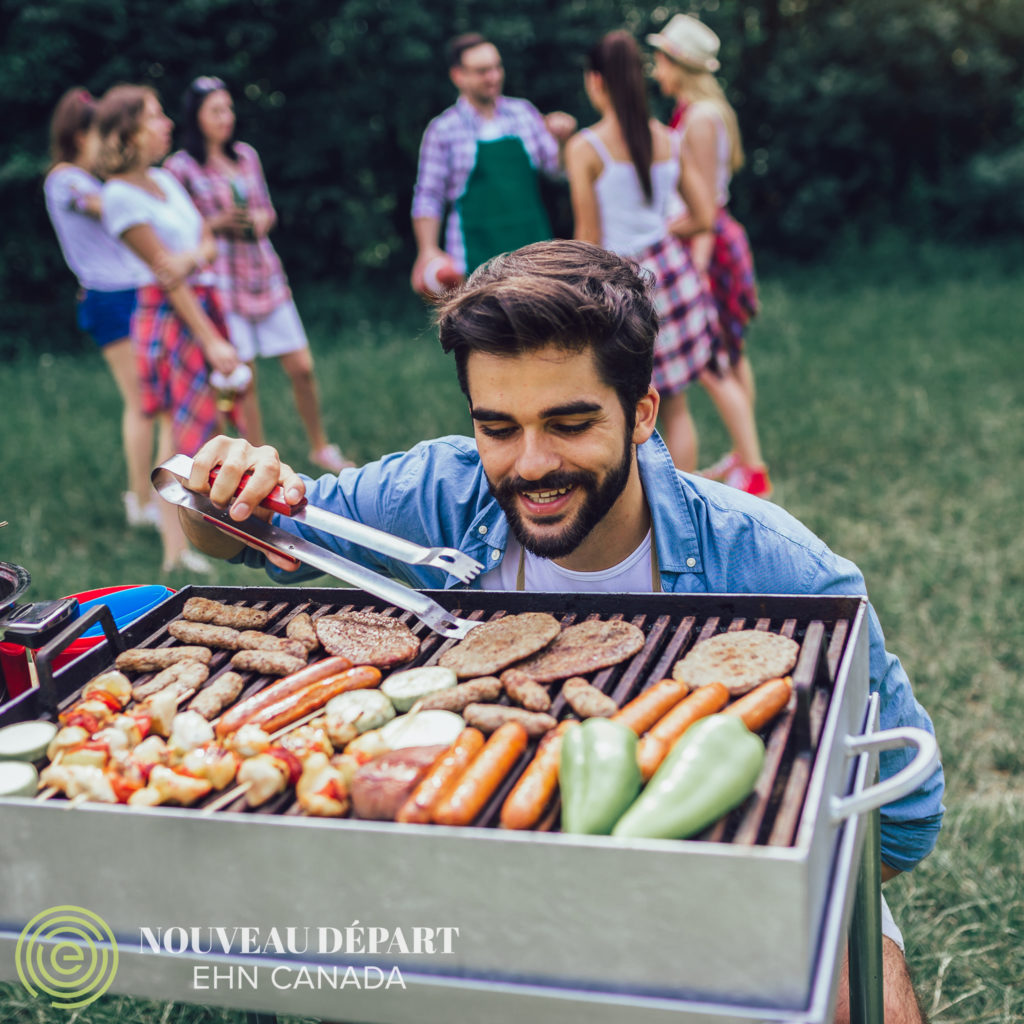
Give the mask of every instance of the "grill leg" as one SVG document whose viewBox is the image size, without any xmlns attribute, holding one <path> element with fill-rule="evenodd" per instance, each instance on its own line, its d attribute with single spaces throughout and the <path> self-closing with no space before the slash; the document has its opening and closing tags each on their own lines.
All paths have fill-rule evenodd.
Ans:
<svg viewBox="0 0 1024 1024">
<path fill-rule="evenodd" d="M 863 855 L 858 878 L 849 936 L 849 962 L 850 1016 L 851 1024 L 883 1024 L 884 1013 L 883 1004 L 881 915 L 880 812 L 876 810 L 867 815 Z"/>
</svg>

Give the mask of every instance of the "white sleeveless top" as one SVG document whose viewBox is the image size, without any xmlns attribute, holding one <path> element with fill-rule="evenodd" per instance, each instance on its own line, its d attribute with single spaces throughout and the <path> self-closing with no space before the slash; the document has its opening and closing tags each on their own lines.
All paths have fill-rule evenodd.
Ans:
<svg viewBox="0 0 1024 1024">
<path fill-rule="evenodd" d="M 670 159 L 651 163 L 652 200 L 647 202 L 636 169 L 631 161 L 614 161 L 601 139 L 591 129 L 583 129 L 582 133 L 598 154 L 604 166 L 594 185 L 600 214 L 603 247 L 622 256 L 635 257 L 667 235 L 666 221 L 672 195 L 676 194 L 679 175 L 679 137 L 673 133 Z"/>
</svg>

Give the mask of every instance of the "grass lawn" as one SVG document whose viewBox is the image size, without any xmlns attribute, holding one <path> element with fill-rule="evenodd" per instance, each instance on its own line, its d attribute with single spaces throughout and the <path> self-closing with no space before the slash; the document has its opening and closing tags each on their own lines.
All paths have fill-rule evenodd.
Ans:
<svg viewBox="0 0 1024 1024">
<path fill-rule="evenodd" d="M 1024 544 L 1020 528 L 1024 497 L 1024 361 L 1018 348 L 1024 307 L 1016 253 L 889 248 L 843 256 L 808 270 L 761 268 L 763 312 L 752 331 L 750 351 L 759 389 L 758 417 L 778 501 L 863 569 L 891 649 L 901 657 L 937 728 L 947 774 L 947 818 L 936 852 L 914 872 L 891 883 L 885 891 L 907 940 L 908 958 L 930 1019 L 945 1024 L 1004 1024 L 1024 1020 L 1024 745 L 1024 708 L 1017 698 L 1024 638 L 1018 607 L 1024 581 Z M 0 369 L 6 408 L 3 446 L 0 559 L 24 565 L 33 575 L 30 598 L 40 599 L 119 583 L 190 582 L 179 575 L 161 581 L 156 533 L 125 530 L 120 501 L 124 472 L 117 439 L 118 397 L 101 361 L 82 345 L 80 356 L 50 356 L 40 346 Z M 363 461 L 437 434 L 470 429 L 465 404 L 417 300 L 401 287 L 334 296 L 325 288 L 298 295 L 316 355 L 326 420 L 333 436 L 351 456 Z M 186 1024 L 240 1019 L 228 1012 L 105 997 L 73 1017 L 82 1024 L 138 1021 Z M 301 428 L 277 364 L 260 366 L 267 434 L 297 468 L 308 470 Z M 0 1020 L 44 1024 L 71 1019 L 10 988 L 0 993 Z M 692 396 L 706 462 L 724 451 L 725 437 L 704 394 Z M 219 564 L 209 582 L 238 584 L 262 582 L 248 570 Z M 70 307 L 52 316 L 60 332 L 72 321 Z"/>
</svg>

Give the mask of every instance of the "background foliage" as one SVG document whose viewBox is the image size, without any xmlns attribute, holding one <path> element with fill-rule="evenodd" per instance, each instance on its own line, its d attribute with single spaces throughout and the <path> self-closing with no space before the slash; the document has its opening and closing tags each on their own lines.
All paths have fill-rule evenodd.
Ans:
<svg viewBox="0 0 1024 1024">
<path fill-rule="evenodd" d="M 6 221 L 0 248 L 0 346 L 9 349 L 15 324 L 25 327 L 28 304 L 62 304 L 71 317 L 70 281 L 45 217 L 39 181 L 46 168 L 48 115 L 65 88 L 78 83 L 98 94 L 118 81 L 145 81 L 157 86 L 173 116 L 185 84 L 198 73 L 221 74 L 233 87 L 239 114 L 239 132 L 260 151 L 281 218 L 276 240 L 293 278 L 341 283 L 377 271 L 406 274 L 414 256 L 408 214 L 420 136 L 425 125 L 454 96 L 441 56 L 444 40 L 458 31 L 481 29 L 498 41 L 506 61 L 508 94 L 527 96 L 543 109 L 566 108 L 585 123 L 592 117 L 581 88 L 581 55 L 601 33 L 624 24 L 641 38 L 681 8 L 696 12 L 723 37 L 723 76 L 744 130 L 750 162 L 734 186 L 734 209 L 749 229 L 759 256 L 817 257 L 836 237 L 872 235 L 880 224 L 897 224 L 925 236 L 975 240 L 1024 227 L 1024 70 L 1024 6 L 1015 0 L 698 0 L 680 7 L 613 0 L 456 0 L 442 5 L 414 0 L 130 0 L 0 0 L 0 92 L 5 98 L 4 132 L 0 144 L 0 198 Z M 570 231 L 564 188 L 548 190 L 560 232 Z M 654 97 L 656 111 L 667 117 L 665 101 Z"/>
</svg>

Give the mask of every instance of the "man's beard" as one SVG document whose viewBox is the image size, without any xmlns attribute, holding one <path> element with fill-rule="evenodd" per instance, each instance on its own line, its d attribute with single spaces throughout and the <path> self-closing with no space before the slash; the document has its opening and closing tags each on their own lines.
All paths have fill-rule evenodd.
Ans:
<svg viewBox="0 0 1024 1024">
<path fill-rule="evenodd" d="M 627 436 L 622 458 L 600 484 L 596 474 L 587 471 L 551 473 L 539 480 L 529 481 L 517 476 L 506 478 L 496 485 L 489 480 L 490 490 L 504 512 L 514 536 L 523 548 L 534 555 L 551 559 L 568 556 L 581 544 L 593 529 L 605 516 L 625 489 L 633 462 L 633 450 L 631 439 Z M 584 491 L 585 497 L 581 508 L 559 533 L 543 537 L 536 537 L 524 522 L 516 502 L 517 493 L 555 490 L 568 487 L 577 487 Z M 532 520 L 539 525 L 555 521 L 556 517 L 546 520 L 542 517 L 536 517 Z"/>
</svg>

